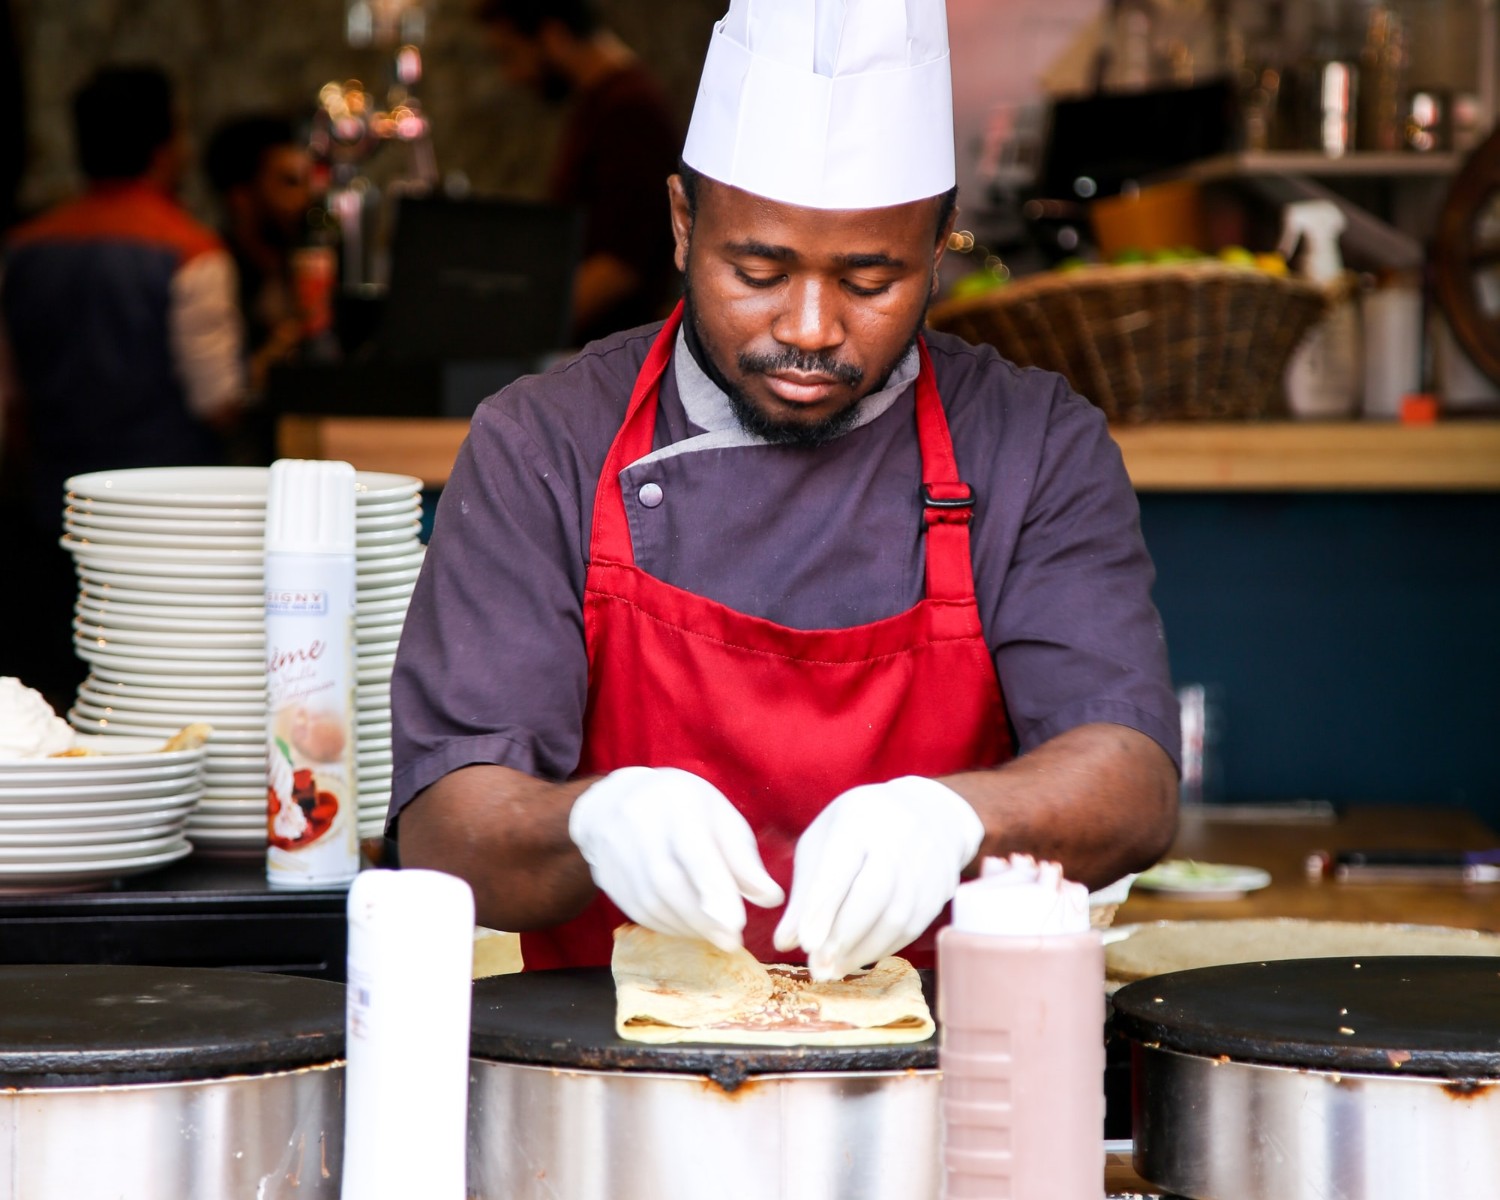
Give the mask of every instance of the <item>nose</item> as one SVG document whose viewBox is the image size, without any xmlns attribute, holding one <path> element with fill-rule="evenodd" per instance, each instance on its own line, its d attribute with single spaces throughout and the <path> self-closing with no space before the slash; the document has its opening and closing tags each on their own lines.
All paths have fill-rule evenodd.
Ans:
<svg viewBox="0 0 1500 1200">
<path fill-rule="evenodd" d="M 778 342 L 804 353 L 828 351 L 842 345 L 845 338 L 838 284 L 815 277 L 796 277 L 786 293 L 786 304 L 773 323 L 771 333 Z"/>
</svg>

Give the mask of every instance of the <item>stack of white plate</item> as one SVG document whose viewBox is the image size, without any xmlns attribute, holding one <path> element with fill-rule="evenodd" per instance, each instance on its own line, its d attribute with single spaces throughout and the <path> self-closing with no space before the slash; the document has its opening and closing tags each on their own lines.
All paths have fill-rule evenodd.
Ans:
<svg viewBox="0 0 1500 1200">
<path fill-rule="evenodd" d="M 205 795 L 189 821 L 188 835 L 196 845 L 227 850 L 261 850 L 266 844 L 266 814 L 263 541 L 268 472 L 265 468 L 153 468 L 92 473 L 69 479 L 63 544 L 74 556 L 80 584 L 75 614 L 75 649 L 92 667 L 68 719 L 81 731 L 165 736 L 188 722 L 201 721 L 213 725 L 204 771 Z M 418 478 L 360 471 L 356 477 L 357 599 L 356 629 L 359 810 L 361 836 L 376 836 L 383 827 L 391 780 L 390 678 L 399 634 L 424 551 L 417 535 L 421 509 Z"/>
<path fill-rule="evenodd" d="M 186 823 L 203 793 L 204 749 L 161 752 L 162 738 L 83 737 L 77 743 L 98 753 L 91 756 L 0 761 L 0 892 L 72 890 L 101 885 L 112 879 L 146 872 L 186 856 L 193 849 L 184 836 Z"/>
</svg>

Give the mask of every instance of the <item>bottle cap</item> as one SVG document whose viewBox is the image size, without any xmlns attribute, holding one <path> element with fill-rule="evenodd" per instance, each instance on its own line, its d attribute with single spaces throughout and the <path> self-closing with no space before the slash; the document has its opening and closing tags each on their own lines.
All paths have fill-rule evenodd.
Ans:
<svg viewBox="0 0 1500 1200">
<path fill-rule="evenodd" d="M 1054 862 L 1038 862 L 1029 855 L 1012 855 L 1009 859 L 985 858 L 979 879 L 960 885 L 952 901 L 952 927 L 960 932 L 1021 936 L 1080 933 L 1090 929 L 1088 892 L 1084 885 L 1064 880 L 1061 866 Z"/>
<path fill-rule="evenodd" d="M 267 503 L 265 548 L 267 552 L 296 553 L 351 554 L 355 553 L 355 470 L 348 462 L 281 459 L 271 465 Z"/>
</svg>

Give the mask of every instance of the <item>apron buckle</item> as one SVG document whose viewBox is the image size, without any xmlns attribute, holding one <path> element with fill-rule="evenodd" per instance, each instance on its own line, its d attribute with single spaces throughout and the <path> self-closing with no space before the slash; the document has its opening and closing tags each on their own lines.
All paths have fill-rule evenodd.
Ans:
<svg viewBox="0 0 1500 1200">
<path fill-rule="evenodd" d="M 962 482 L 922 484 L 922 496 L 925 522 L 929 525 L 938 524 L 968 524 L 975 501 L 972 486 Z"/>
</svg>

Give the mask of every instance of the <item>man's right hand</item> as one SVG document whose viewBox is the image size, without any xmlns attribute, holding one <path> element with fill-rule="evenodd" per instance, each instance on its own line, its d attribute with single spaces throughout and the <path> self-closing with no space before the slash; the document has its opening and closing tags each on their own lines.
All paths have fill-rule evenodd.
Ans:
<svg viewBox="0 0 1500 1200">
<path fill-rule="evenodd" d="M 593 881 L 631 920 L 662 933 L 708 940 L 726 951 L 739 948 L 746 918 L 743 899 L 767 908 L 781 905 L 785 895 L 763 866 L 749 823 L 717 788 L 692 773 L 674 768 L 629 767 L 616 770 L 586 789 L 572 805 L 567 831 L 589 866 Z"/>
</svg>

